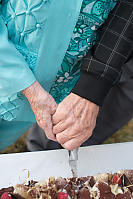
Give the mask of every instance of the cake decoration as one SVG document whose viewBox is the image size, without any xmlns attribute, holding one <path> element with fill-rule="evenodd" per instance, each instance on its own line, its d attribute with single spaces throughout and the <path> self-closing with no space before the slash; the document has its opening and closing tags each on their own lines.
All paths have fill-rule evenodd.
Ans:
<svg viewBox="0 0 133 199">
<path fill-rule="evenodd" d="M 60 177 L 56 179 L 54 177 L 50 177 L 47 179 L 38 182 L 32 180 L 27 183 L 29 184 L 18 184 L 14 186 L 6 188 L 1 189 L 0 192 L 0 198 L 3 199 L 133 199 L 133 170 L 122 170 L 118 172 L 113 174 L 109 173 L 102 174 L 98 174 L 94 176 L 90 176 L 75 178 L 64 178 Z"/>
</svg>

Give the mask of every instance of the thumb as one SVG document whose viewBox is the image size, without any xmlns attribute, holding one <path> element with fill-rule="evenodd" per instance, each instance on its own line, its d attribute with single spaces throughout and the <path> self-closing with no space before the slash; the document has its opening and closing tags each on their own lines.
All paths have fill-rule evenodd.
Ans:
<svg viewBox="0 0 133 199">
<path fill-rule="evenodd" d="M 58 105 L 55 101 L 55 103 L 53 103 L 51 111 L 51 115 L 53 116 L 55 114 L 58 107 Z"/>
<path fill-rule="evenodd" d="M 55 141 L 57 141 L 56 138 L 56 137 L 53 133 L 53 127 L 51 117 L 51 115 L 46 115 L 48 116 L 44 117 L 44 122 L 42 126 L 45 133 L 48 139 Z"/>
</svg>

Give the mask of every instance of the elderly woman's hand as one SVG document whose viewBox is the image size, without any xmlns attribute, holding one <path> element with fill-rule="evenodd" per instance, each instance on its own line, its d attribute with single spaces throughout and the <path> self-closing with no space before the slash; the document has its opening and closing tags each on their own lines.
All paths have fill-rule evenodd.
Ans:
<svg viewBox="0 0 133 199">
<path fill-rule="evenodd" d="M 57 109 L 55 113 L 52 118 L 54 126 L 53 129 L 53 133 L 56 134 L 56 138 L 59 143 L 65 148 L 69 150 L 72 150 L 78 147 L 91 136 L 96 123 L 96 119 L 98 114 L 99 108 L 97 105 L 75 94 L 71 93 L 59 104 Z"/>
<path fill-rule="evenodd" d="M 52 96 L 47 93 L 36 80 L 30 87 L 29 87 L 22 91 L 22 92 L 27 98 L 35 115 L 38 125 L 43 129 L 45 133 L 48 138 L 55 141 L 56 139 L 55 135 L 53 133 L 53 128 L 52 119 L 51 121 L 52 116 L 55 112 L 57 107 L 57 105 L 55 101 Z"/>
</svg>

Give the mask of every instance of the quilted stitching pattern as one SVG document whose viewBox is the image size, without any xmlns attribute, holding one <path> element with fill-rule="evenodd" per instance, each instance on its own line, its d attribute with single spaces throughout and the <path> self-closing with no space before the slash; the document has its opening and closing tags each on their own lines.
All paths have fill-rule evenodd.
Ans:
<svg viewBox="0 0 133 199">
<path fill-rule="evenodd" d="M 1 119 L 7 120 L 9 121 L 13 121 L 11 120 L 16 119 L 16 111 L 19 110 L 21 102 L 21 100 L 17 99 L 13 100 L 13 101 L 9 98 L 8 97 L 8 101 L 4 103 L 1 103 L 0 106 L 0 111 Z M 9 103 L 10 101 L 10 105 L 9 107 Z"/>
<path fill-rule="evenodd" d="M 42 36 L 42 28 L 44 28 L 45 23 L 47 19 L 46 20 L 48 6 L 50 5 L 50 0 L 16 0 L 0 0 L 1 3 L 2 1 L 2 6 L 1 12 L 2 10 L 2 16 L 6 25 L 7 26 L 9 39 L 14 43 L 17 49 L 24 57 L 28 65 L 33 72 L 35 69 L 38 53 L 38 51 L 40 43 Z M 23 96 L 19 93 L 14 95 L 10 98 L 7 98 L 7 101 L 4 103 L 0 102 L 0 117 L 3 119 L 10 121 L 16 118 L 16 114 L 19 109 L 21 106 L 21 104 Z"/>
<path fill-rule="evenodd" d="M 2 14 L 6 25 L 7 25 L 9 37 L 15 44 L 20 45 L 24 47 L 29 49 L 31 51 L 36 53 L 39 48 L 41 35 L 42 33 L 42 28 L 45 24 L 46 18 L 47 9 L 49 5 L 50 1 L 50 0 L 23 0 L 3 0 L 2 3 Z M 34 40 L 32 39 L 35 38 Z"/>
</svg>

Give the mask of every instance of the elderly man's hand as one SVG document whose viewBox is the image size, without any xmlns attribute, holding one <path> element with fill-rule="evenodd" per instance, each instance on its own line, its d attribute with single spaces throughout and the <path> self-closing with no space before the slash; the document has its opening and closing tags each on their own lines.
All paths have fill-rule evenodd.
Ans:
<svg viewBox="0 0 133 199">
<path fill-rule="evenodd" d="M 55 113 L 52 118 L 54 126 L 53 129 L 53 133 L 56 134 L 56 138 L 59 143 L 65 148 L 69 150 L 72 150 L 78 147 L 91 136 L 96 123 L 96 119 L 98 114 L 99 108 L 97 105 L 75 94 L 71 93 L 59 104 Z"/>
<path fill-rule="evenodd" d="M 51 119 L 53 114 L 55 113 L 57 106 L 57 105 L 55 101 L 52 96 L 47 93 L 36 80 L 30 87 L 29 87 L 22 91 L 22 92 L 27 98 L 35 115 L 38 125 L 43 129 L 47 137 L 52 140 L 56 141 L 55 133 L 54 135 L 53 133 L 53 128 L 52 119 Z"/>
</svg>

